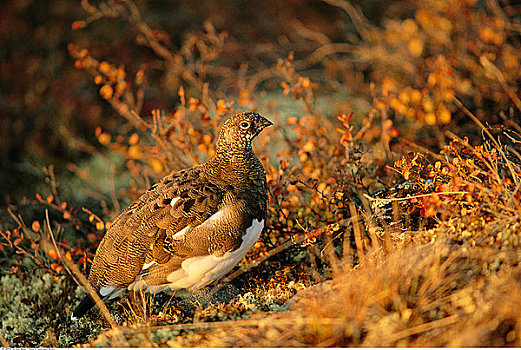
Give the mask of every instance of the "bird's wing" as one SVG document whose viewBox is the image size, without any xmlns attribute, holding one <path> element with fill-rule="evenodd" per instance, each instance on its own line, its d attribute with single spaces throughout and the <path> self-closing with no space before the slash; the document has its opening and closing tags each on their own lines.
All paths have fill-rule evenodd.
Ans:
<svg viewBox="0 0 521 350">
<path fill-rule="evenodd" d="M 220 187 L 210 182 L 198 167 L 170 174 L 153 186 L 123 212 L 118 217 L 108 230 L 97 250 L 89 278 L 92 284 L 99 288 L 102 295 L 112 294 L 114 290 L 128 286 L 141 271 L 146 260 L 159 264 L 168 262 L 174 257 L 181 260 L 194 256 L 209 254 L 211 240 L 198 237 L 199 233 L 193 229 L 202 225 L 223 206 L 225 194 Z M 239 238 L 224 243 L 230 248 L 236 245 Z"/>
<path fill-rule="evenodd" d="M 168 285 L 172 289 L 186 288 L 191 290 L 200 288 L 220 277 L 235 266 L 257 240 L 264 225 L 264 220 L 258 221 L 253 234 L 247 235 L 254 225 L 254 219 L 243 210 L 240 204 L 232 206 L 225 205 L 209 218 L 198 226 L 188 226 L 170 238 L 165 229 L 158 236 L 151 254 L 148 255 L 143 269 L 129 289 L 139 290 L 145 286 L 152 291 L 159 291 Z"/>
</svg>

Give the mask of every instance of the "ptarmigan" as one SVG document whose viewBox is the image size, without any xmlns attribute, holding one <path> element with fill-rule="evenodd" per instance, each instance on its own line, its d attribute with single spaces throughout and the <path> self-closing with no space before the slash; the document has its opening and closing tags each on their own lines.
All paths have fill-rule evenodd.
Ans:
<svg viewBox="0 0 521 350">
<path fill-rule="evenodd" d="M 126 290 L 142 290 L 155 293 L 167 289 L 176 290 L 185 289 L 191 291 L 197 290 L 222 277 L 234 267 L 257 241 L 265 225 L 267 202 L 267 186 L 264 168 L 252 149 L 252 141 L 261 131 L 272 123 L 257 113 L 247 112 L 230 117 L 223 125 L 216 144 L 216 155 L 206 163 L 192 168 L 171 173 L 155 184 L 118 216 L 106 233 L 97 249 L 88 279 L 103 300 L 113 299 Z M 95 304 L 90 296 L 86 296 L 73 313 L 72 319 L 80 318 Z"/>
</svg>

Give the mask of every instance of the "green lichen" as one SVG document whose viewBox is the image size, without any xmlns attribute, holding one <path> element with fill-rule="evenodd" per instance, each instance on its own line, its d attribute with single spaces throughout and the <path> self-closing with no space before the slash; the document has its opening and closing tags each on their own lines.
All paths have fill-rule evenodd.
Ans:
<svg viewBox="0 0 521 350">
<path fill-rule="evenodd" d="M 14 275 L 5 275 L 0 280 L 0 315 L 4 337 L 12 344 L 18 343 L 32 345 L 38 344 L 38 340 L 43 338 L 51 319 L 57 317 L 57 313 L 43 315 L 42 311 L 48 309 L 45 301 L 47 298 L 52 299 L 57 299 L 63 291 L 60 284 L 63 278 L 56 280 L 50 274 L 45 274 L 41 276 L 35 275 L 25 278 Z"/>
<path fill-rule="evenodd" d="M 72 323 L 69 319 L 69 315 L 66 311 L 67 307 L 72 308 L 77 301 L 73 291 L 73 286 L 65 276 L 56 277 L 51 274 L 36 271 L 31 275 L 5 275 L 0 278 L 0 322 L 2 334 L 10 345 L 15 346 L 33 347 L 38 346 L 72 346 L 80 341 L 84 341 L 98 334 L 102 328 L 100 324 L 91 320 Z M 49 340 L 49 334 L 54 334 L 53 340 Z"/>
<path fill-rule="evenodd" d="M 284 304 L 294 295 L 299 291 L 305 289 L 306 285 L 301 282 L 291 281 L 287 283 L 269 283 L 266 285 L 261 285 L 257 286 L 251 295 L 255 295 L 255 302 L 259 310 L 268 311 L 281 311 L 285 310 Z"/>
</svg>

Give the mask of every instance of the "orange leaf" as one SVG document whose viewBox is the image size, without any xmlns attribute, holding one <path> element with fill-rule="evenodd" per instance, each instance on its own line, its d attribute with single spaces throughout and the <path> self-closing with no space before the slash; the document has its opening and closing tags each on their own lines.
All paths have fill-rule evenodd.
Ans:
<svg viewBox="0 0 521 350">
<path fill-rule="evenodd" d="M 42 198 L 40 194 L 39 193 L 35 193 L 37 194 L 35 195 L 37 200 L 40 201 L 42 201 Z"/>
<path fill-rule="evenodd" d="M 303 151 L 307 152 L 311 152 L 315 147 L 313 143 L 314 142 L 309 141 L 302 147 Z"/>
<path fill-rule="evenodd" d="M 89 219 L 89 223 L 90 222 L 94 221 L 95 217 L 94 213 L 93 215 L 92 213 L 89 217 L 88 221 Z"/>
<path fill-rule="evenodd" d="M 51 258 L 56 260 L 57 258 L 58 260 L 58 255 L 55 249 L 53 248 L 51 248 L 48 253 L 49 257 L 51 257 Z"/>
<path fill-rule="evenodd" d="M 66 202 L 62 202 L 60 206 L 61 209 L 64 210 L 66 209 L 67 205 L 67 203 Z"/>
<path fill-rule="evenodd" d="M 77 30 L 85 27 L 86 26 L 86 22 L 84 21 L 74 21 L 72 24 L 72 30 Z"/>
<path fill-rule="evenodd" d="M 39 232 L 40 228 L 40 224 L 39 221 L 35 220 L 34 222 L 33 220 L 32 226 L 32 230 L 35 232 Z"/>
<path fill-rule="evenodd" d="M 46 199 L 49 204 L 53 202 L 54 198 L 55 197 L 51 194 L 52 195 L 49 195 Z"/>
<path fill-rule="evenodd" d="M 71 215 L 69 212 L 64 212 L 63 214 L 63 218 L 66 219 L 70 219 Z"/>
<path fill-rule="evenodd" d="M 96 229 L 99 230 L 103 230 L 105 226 L 103 222 L 99 221 L 100 222 L 96 222 Z"/>
<path fill-rule="evenodd" d="M 70 251 L 67 251 L 65 255 L 66 259 L 71 260 L 73 260 Z"/>
</svg>

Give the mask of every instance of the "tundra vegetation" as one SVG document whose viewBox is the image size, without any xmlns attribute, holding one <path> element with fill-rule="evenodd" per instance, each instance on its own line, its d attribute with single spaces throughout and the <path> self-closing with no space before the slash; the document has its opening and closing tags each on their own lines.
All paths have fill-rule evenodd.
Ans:
<svg viewBox="0 0 521 350">
<path fill-rule="evenodd" d="M 396 0 L 381 2 L 336 0 L 250 1 L 163 2 L 144 0 L 63 1 L 10 0 L 0 4 L 1 76 L 0 179 L 0 340 L 3 346 L 196 346 L 200 347 L 253 346 L 521 346 L 521 122 L 520 6 L 505 0 Z M 187 299 L 164 294 L 127 296 L 106 305 L 105 313 L 95 309 L 75 323 L 68 318 L 85 292 L 83 284 L 96 248 L 111 220 L 158 179 L 172 171 L 202 163 L 215 153 L 214 142 L 221 122 L 235 111 L 258 111 L 276 124 L 261 134 L 253 146 L 266 168 L 270 199 L 267 228 L 256 245 L 225 279 Z"/>
</svg>

